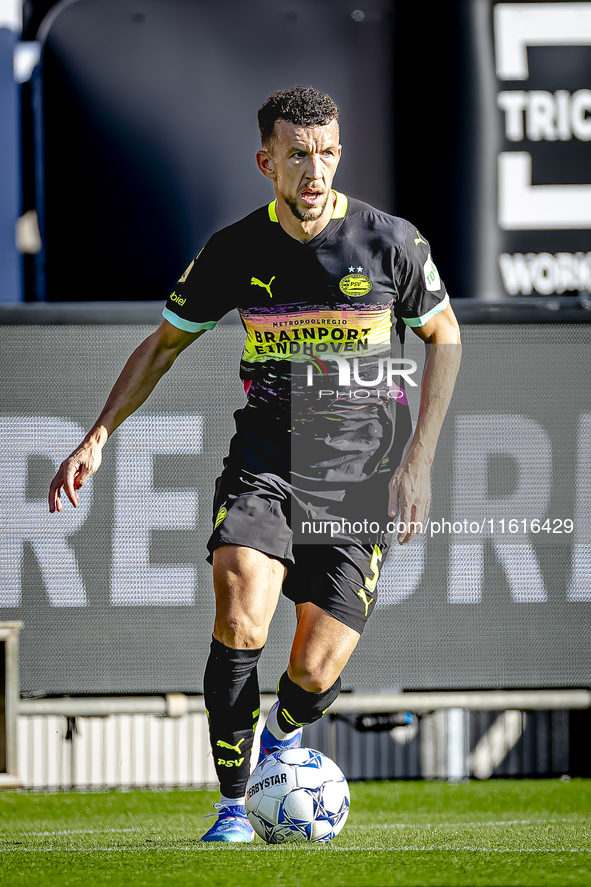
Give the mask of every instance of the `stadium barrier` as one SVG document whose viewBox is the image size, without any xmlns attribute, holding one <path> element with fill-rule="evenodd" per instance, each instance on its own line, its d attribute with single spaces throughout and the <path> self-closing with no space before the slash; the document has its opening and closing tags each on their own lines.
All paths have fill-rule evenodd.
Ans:
<svg viewBox="0 0 591 887">
<path fill-rule="evenodd" d="M 487 779 L 493 776 L 561 776 L 570 774 L 570 710 L 589 710 L 591 694 L 588 690 L 552 691 L 460 692 L 456 693 L 344 694 L 335 702 L 328 717 L 306 729 L 304 743 L 321 750 L 336 760 L 348 779 Z M 94 698 L 21 699 L 18 722 L 19 773 L 23 786 L 30 789 L 88 789 L 145 787 L 203 787 L 216 785 L 203 698 L 176 693 L 165 696 Z M 415 712 L 408 724 L 387 728 L 360 732 L 355 723 L 363 713 L 411 712 Z M 261 709 L 263 717 L 276 699 L 270 694 L 262 694 Z"/>
<path fill-rule="evenodd" d="M 18 621 L 0 623 L 0 788 L 12 788 L 20 786 L 18 760 L 17 722 L 20 686 L 19 677 L 19 635 L 24 623 Z"/>
<path fill-rule="evenodd" d="M 509 709 L 536 710 L 569 709 L 585 709 L 591 707 L 591 691 L 587 689 L 557 689 L 553 690 L 517 690 L 381 693 L 342 693 L 330 708 L 332 712 L 342 714 L 411 711 L 422 713 L 437 710 L 461 709 L 475 711 L 504 711 Z M 120 714 L 133 715 L 137 714 L 179 717 L 189 713 L 205 713 L 204 696 L 191 696 L 180 693 L 171 693 L 164 696 L 112 697 L 90 697 L 47 699 L 21 699 L 18 708 L 19 716 L 59 715 L 69 717 L 97 717 Z M 261 711 L 269 711 L 276 699 L 273 694 L 261 694 Z"/>
</svg>

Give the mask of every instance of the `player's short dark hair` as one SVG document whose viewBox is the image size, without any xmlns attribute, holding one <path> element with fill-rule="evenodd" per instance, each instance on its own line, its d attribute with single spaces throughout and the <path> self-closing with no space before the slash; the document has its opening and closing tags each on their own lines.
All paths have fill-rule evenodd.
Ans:
<svg viewBox="0 0 591 887">
<path fill-rule="evenodd" d="M 273 93 L 265 102 L 258 111 L 258 120 L 262 145 L 266 148 L 273 140 L 275 123 L 280 120 L 306 127 L 329 124 L 333 120 L 338 121 L 338 108 L 329 96 L 318 91 L 312 87 L 297 86 Z"/>
</svg>

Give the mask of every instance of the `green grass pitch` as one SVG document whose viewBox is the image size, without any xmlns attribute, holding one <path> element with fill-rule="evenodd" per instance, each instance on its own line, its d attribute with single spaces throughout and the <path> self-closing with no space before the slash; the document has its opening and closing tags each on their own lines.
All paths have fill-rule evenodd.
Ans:
<svg viewBox="0 0 591 887">
<path fill-rule="evenodd" d="M 289 845 L 269 848 L 259 838 L 251 845 L 226 846 L 199 843 L 199 837 L 213 821 L 202 817 L 211 811 L 216 793 L 203 791 L 145 791 L 57 794 L 0 792 L 0 884 L 52 887 L 107 885 L 129 887 L 148 885 L 243 887 L 387 887 L 391 885 L 471 885 L 589 885 L 591 881 L 591 781 L 520 781 L 479 783 L 368 783 L 351 785 L 351 815 L 342 833 L 328 846 Z"/>
</svg>

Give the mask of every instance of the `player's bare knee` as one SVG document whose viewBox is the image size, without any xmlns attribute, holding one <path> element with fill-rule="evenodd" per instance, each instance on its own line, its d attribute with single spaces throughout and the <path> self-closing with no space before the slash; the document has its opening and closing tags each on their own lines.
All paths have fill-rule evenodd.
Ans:
<svg viewBox="0 0 591 887">
<path fill-rule="evenodd" d="M 235 649 L 261 649 L 266 643 L 268 631 L 268 626 L 260 622 L 251 620 L 246 617 L 241 618 L 237 617 L 221 618 L 217 617 L 215 621 L 214 636 L 226 646 Z"/>
<path fill-rule="evenodd" d="M 309 667 L 304 663 L 299 663 L 291 661 L 289 666 L 288 673 L 291 680 L 307 692 L 316 693 L 324 692 L 330 688 L 338 677 L 338 674 L 333 676 L 330 669 L 319 667 Z"/>
</svg>

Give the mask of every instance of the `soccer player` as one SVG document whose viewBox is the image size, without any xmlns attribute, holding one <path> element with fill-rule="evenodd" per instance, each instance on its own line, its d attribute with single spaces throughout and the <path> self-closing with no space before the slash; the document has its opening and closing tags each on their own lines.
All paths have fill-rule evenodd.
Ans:
<svg viewBox="0 0 591 887">
<path fill-rule="evenodd" d="M 341 674 L 375 605 L 380 567 L 391 538 L 387 523 L 395 516 L 398 543 L 407 544 L 426 519 L 430 497 L 430 468 L 459 365 L 459 329 L 425 238 L 409 223 L 331 189 L 341 154 L 337 109 L 331 99 L 311 88 L 296 87 L 273 94 L 258 111 L 262 145 L 256 156 L 259 170 L 273 184 L 275 200 L 213 236 L 179 280 L 166 305 L 162 325 L 131 355 L 94 427 L 58 471 L 48 494 L 50 511 L 61 511 L 61 488 L 77 507 L 79 490 L 100 465 L 102 448 L 110 434 L 144 401 L 181 351 L 213 327 L 224 314 L 237 307 L 247 334 L 240 370 L 248 402 L 236 415 L 236 432 L 216 486 L 208 560 L 212 563 L 217 612 L 203 685 L 214 761 L 222 790 L 217 819 L 202 841 L 249 842 L 254 836 L 243 803 L 259 706 L 257 665 L 281 591 L 296 604 L 297 625 L 286 671 L 278 678 L 278 699 L 262 731 L 260 757 L 280 748 L 300 746 L 302 728 L 320 718 L 339 694 Z M 407 325 L 429 345 L 413 439 L 404 383 L 415 384 L 402 353 Z"/>
</svg>

